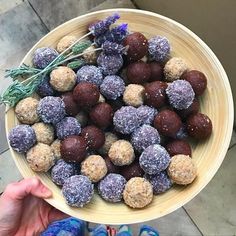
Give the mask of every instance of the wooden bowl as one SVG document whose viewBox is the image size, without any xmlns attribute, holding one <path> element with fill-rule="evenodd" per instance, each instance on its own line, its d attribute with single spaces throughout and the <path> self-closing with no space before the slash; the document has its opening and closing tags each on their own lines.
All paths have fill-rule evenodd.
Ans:
<svg viewBox="0 0 236 236">
<path fill-rule="evenodd" d="M 114 12 L 119 12 L 121 16 L 120 22 L 125 22 L 129 24 L 129 30 L 141 32 L 148 38 L 155 35 L 162 35 L 167 37 L 170 41 L 172 48 L 172 56 L 179 56 L 185 59 L 192 69 L 197 69 L 205 73 L 208 79 L 208 83 L 207 90 L 200 100 L 201 108 L 201 112 L 205 113 L 211 118 L 213 125 L 213 132 L 211 136 L 208 140 L 193 145 L 193 159 L 197 166 L 198 170 L 198 176 L 192 184 L 186 187 L 176 186 L 166 193 L 154 197 L 153 202 L 144 209 L 134 210 L 128 207 L 124 203 L 112 204 L 104 201 L 96 194 L 91 203 L 83 208 L 74 208 L 68 206 L 62 196 L 60 188 L 53 183 L 47 174 L 42 174 L 34 172 L 30 169 L 24 156 L 18 154 L 11 149 L 12 156 L 21 174 L 26 178 L 34 176 L 38 176 L 45 185 L 53 191 L 53 197 L 47 200 L 50 204 L 62 211 L 70 215 L 87 221 L 108 224 L 126 224 L 142 222 L 161 217 L 177 209 L 185 204 L 200 192 L 210 181 L 220 166 L 225 156 L 230 141 L 233 124 L 233 103 L 231 91 L 227 76 L 222 66 L 217 58 L 211 50 L 199 37 L 182 25 L 168 18 L 151 12 L 127 9 L 112 9 L 90 13 L 73 19 L 61 25 L 49 33 L 38 42 L 27 54 L 22 62 L 29 64 L 31 63 L 31 56 L 35 49 L 44 46 L 50 46 L 55 47 L 59 39 L 68 34 L 74 34 L 78 36 L 85 34 L 88 24 L 98 19 L 102 19 Z M 13 108 L 6 113 L 6 127 L 7 133 L 18 123 Z"/>
</svg>

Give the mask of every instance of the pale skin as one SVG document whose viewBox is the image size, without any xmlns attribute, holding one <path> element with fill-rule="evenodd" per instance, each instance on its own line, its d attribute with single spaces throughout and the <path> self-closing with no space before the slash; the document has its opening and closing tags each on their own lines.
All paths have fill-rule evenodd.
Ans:
<svg viewBox="0 0 236 236">
<path fill-rule="evenodd" d="M 51 222 L 62 219 L 68 217 L 68 216 L 58 210 L 54 208 L 42 199 L 50 198 L 52 196 L 52 192 L 48 189 L 41 183 L 39 179 L 35 178 L 31 178 L 29 179 L 25 179 L 19 182 L 9 184 L 0 198 L 0 236 L 31 236 L 38 235 L 47 228 L 47 227 Z"/>
</svg>

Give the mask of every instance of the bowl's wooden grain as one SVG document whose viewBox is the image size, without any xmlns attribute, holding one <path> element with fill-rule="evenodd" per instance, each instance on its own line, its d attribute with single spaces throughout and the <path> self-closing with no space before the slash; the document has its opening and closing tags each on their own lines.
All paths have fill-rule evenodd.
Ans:
<svg viewBox="0 0 236 236">
<path fill-rule="evenodd" d="M 114 9 L 95 12 L 78 17 L 65 23 L 49 33 L 38 42 L 27 54 L 23 60 L 26 64 L 30 64 L 32 54 L 36 48 L 44 46 L 50 46 L 55 47 L 59 39 L 65 35 L 70 34 L 83 35 L 86 31 L 87 25 L 94 20 L 103 18 L 115 11 L 120 12 L 121 16 L 120 22 L 128 22 L 130 31 L 138 31 L 144 33 L 148 38 L 157 34 L 165 36 L 170 40 L 172 48 L 172 56 L 179 56 L 184 58 L 193 69 L 198 69 L 204 72 L 208 79 L 208 83 L 207 90 L 200 101 L 201 105 L 201 111 L 206 114 L 211 118 L 213 125 L 213 133 L 209 139 L 196 145 L 193 145 L 193 158 L 198 168 L 198 177 L 192 184 L 186 187 L 175 187 L 166 193 L 155 197 L 152 203 L 146 208 L 139 210 L 135 210 L 128 208 L 124 203 L 116 204 L 110 204 L 104 201 L 97 195 L 93 198 L 92 202 L 82 209 L 69 207 L 65 202 L 63 198 L 60 189 L 49 179 L 47 174 L 39 174 L 32 171 L 28 165 L 24 157 L 11 150 L 12 157 L 21 173 L 25 178 L 33 176 L 38 176 L 43 182 L 47 186 L 53 191 L 53 197 L 47 200 L 50 204 L 70 215 L 87 221 L 99 223 L 112 224 L 135 223 L 149 220 L 163 216 L 171 212 L 184 205 L 200 192 L 210 181 L 220 166 L 227 151 L 232 131 L 233 123 L 233 103 L 231 91 L 227 76 L 222 66 L 217 58 L 208 46 L 192 32 L 180 24 L 172 20 L 157 14 L 145 11 L 126 9 Z M 17 124 L 17 120 L 12 109 L 6 113 L 6 128 L 7 132 Z"/>
</svg>

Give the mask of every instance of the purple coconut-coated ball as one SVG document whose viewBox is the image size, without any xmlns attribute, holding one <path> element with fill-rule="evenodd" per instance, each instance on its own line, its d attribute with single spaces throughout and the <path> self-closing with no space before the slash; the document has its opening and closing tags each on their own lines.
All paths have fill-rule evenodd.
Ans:
<svg viewBox="0 0 236 236">
<path fill-rule="evenodd" d="M 115 174 L 111 173 L 112 174 L 108 174 L 104 179 L 99 182 L 98 189 L 99 193 L 104 200 L 111 202 L 119 202 L 122 200 L 122 196 L 125 185 L 127 181 L 126 180 L 123 176 L 119 174 Z"/>
<path fill-rule="evenodd" d="M 122 96 L 125 90 L 125 84 L 122 78 L 116 75 L 109 75 L 111 76 L 106 76 L 103 81 L 100 87 L 100 91 L 102 95 L 106 97 L 106 98 L 111 100 L 115 100 L 119 97 Z"/>
<path fill-rule="evenodd" d="M 170 45 L 168 39 L 165 37 L 160 36 L 156 36 L 150 39 L 149 38 L 148 44 L 148 48 L 149 54 L 153 60 L 160 61 L 160 62 L 166 59 L 168 56 L 170 52 Z"/>
<path fill-rule="evenodd" d="M 36 49 L 33 55 L 33 62 L 34 66 L 40 69 L 44 69 L 46 67 L 59 55 L 57 51 L 55 49 L 47 47 L 44 47 Z"/>
<path fill-rule="evenodd" d="M 179 110 L 186 109 L 191 105 L 194 99 L 195 95 L 195 94 L 190 83 L 188 81 L 182 80 L 176 80 L 171 83 L 168 86 L 166 90 L 166 93 L 168 97 L 170 105 Z"/>
<path fill-rule="evenodd" d="M 129 134 L 135 131 L 140 125 L 140 121 L 137 114 L 137 109 L 131 106 L 124 106 L 122 107 L 114 113 L 113 120 L 113 124 L 115 128 L 116 131 L 121 133 L 124 134 Z"/>
<path fill-rule="evenodd" d="M 163 171 L 155 175 L 150 175 L 146 174 L 144 177 L 152 184 L 153 188 L 153 192 L 155 195 L 160 194 L 164 192 L 165 192 L 172 187 L 172 182 L 168 175 L 166 171 Z"/>
<path fill-rule="evenodd" d="M 37 109 L 37 113 L 44 123 L 50 123 L 55 124 L 57 123 L 64 118 L 66 114 L 65 109 L 65 105 L 62 99 L 58 97 L 48 96 L 46 96 L 40 100 Z"/>
<path fill-rule="evenodd" d="M 160 142 L 160 137 L 159 133 L 156 129 L 149 125 L 143 125 L 135 131 L 133 133 L 131 137 L 131 143 L 136 151 L 140 152 L 140 153 L 149 146 L 155 144 L 159 144 Z"/>
<path fill-rule="evenodd" d="M 49 81 L 50 78 L 48 76 L 46 77 L 42 80 L 38 86 L 36 91 L 37 93 L 40 97 L 53 96 L 55 93 L 55 91 L 50 84 Z"/>
<path fill-rule="evenodd" d="M 109 55 L 106 54 L 102 52 L 98 57 L 97 59 L 97 63 L 98 65 L 101 69 L 104 75 L 112 75 L 116 74 L 123 65 L 123 59 L 121 54 Z"/>
<path fill-rule="evenodd" d="M 66 117 L 56 124 L 56 132 L 58 139 L 62 140 L 67 137 L 73 135 L 79 135 L 81 132 L 81 126 L 77 119 L 73 117 Z"/>
<path fill-rule="evenodd" d="M 64 184 L 62 188 L 62 193 L 64 197 L 66 200 L 67 204 L 71 206 L 82 207 L 91 201 L 92 198 L 94 193 L 94 187 L 92 183 L 89 179 L 88 177 L 81 175 L 74 175 L 65 180 Z"/>
<path fill-rule="evenodd" d="M 12 129 L 9 134 L 8 137 L 10 145 L 14 150 L 20 153 L 24 153 L 28 151 L 36 142 L 36 135 L 34 130 L 31 126 L 27 125 L 18 125 Z"/>
<path fill-rule="evenodd" d="M 154 120 L 154 118 L 157 114 L 158 112 L 155 108 L 145 105 L 143 105 L 137 108 L 137 110 L 138 116 L 140 120 L 141 124 L 152 124 Z"/>
<path fill-rule="evenodd" d="M 158 144 L 154 144 L 146 148 L 142 153 L 139 160 L 140 167 L 144 170 L 144 172 L 151 175 L 156 174 L 164 170 L 168 167 L 170 160 L 170 156 L 166 150 L 165 148 Z"/>
<path fill-rule="evenodd" d="M 103 75 L 101 69 L 93 65 L 86 65 L 82 67 L 77 71 L 77 83 L 79 83 L 83 81 L 92 83 L 98 86 L 98 88 L 101 84 L 103 80 Z"/>
<path fill-rule="evenodd" d="M 55 164 L 51 170 L 51 175 L 52 181 L 58 185 L 62 186 L 64 184 L 65 180 L 72 176 L 76 174 L 77 170 L 75 164 L 73 163 L 68 163 L 61 159 L 59 160 L 58 160 L 56 164 Z"/>
</svg>

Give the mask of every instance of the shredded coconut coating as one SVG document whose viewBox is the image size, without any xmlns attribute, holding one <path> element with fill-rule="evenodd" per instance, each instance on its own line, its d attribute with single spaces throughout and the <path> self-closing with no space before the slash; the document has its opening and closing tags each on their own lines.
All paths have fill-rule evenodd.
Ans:
<svg viewBox="0 0 236 236">
<path fill-rule="evenodd" d="M 99 149 L 99 154 L 100 152 L 103 156 L 104 155 L 108 154 L 109 149 L 111 148 L 112 144 L 118 140 L 118 137 L 114 134 L 111 132 L 106 132 L 105 135 L 105 142 L 103 146 Z"/>
<path fill-rule="evenodd" d="M 56 160 L 57 158 L 57 160 L 61 159 L 61 150 L 60 152 L 61 145 L 61 141 L 58 139 L 56 139 L 51 145 L 51 147 L 53 154 Z"/>
<path fill-rule="evenodd" d="M 67 35 L 65 36 L 59 40 L 59 41 L 57 45 L 57 51 L 60 53 L 64 51 L 74 43 L 76 42 L 77 38 L 76 36 L 72 35 Z"/>
<path fill-rule="evenodd" d="M 133 107 L 138 107 L 142 105 L 143 105 L 144 99 L 144 92 L 145 88 L 141 85 L 135 84 L 129 84 L 125 89 L 123 96 L 123 101 L 128 105 L 135 106 Z"/>
<path fill-rule="evenodd" d="M 88 64 L 96 64 L 97 58 L 98 56 L 97 51 L 93 51 L 97 48 L 96 47 L 92 45 L 92 46 L 89 47 L 83 51 L 84 55 L 83 53 L 83 57 Z"/>
<path fill-rule="evenodd" d="M 43 123 L 44 122 L 38 122 L 40 123 L 36 123 L 31 127 L 34 129 L 36 136 L 37 142 L 38 142 L 50 145 L 54 140 L 54 129 L 52 125 Z"/>
</svg>

